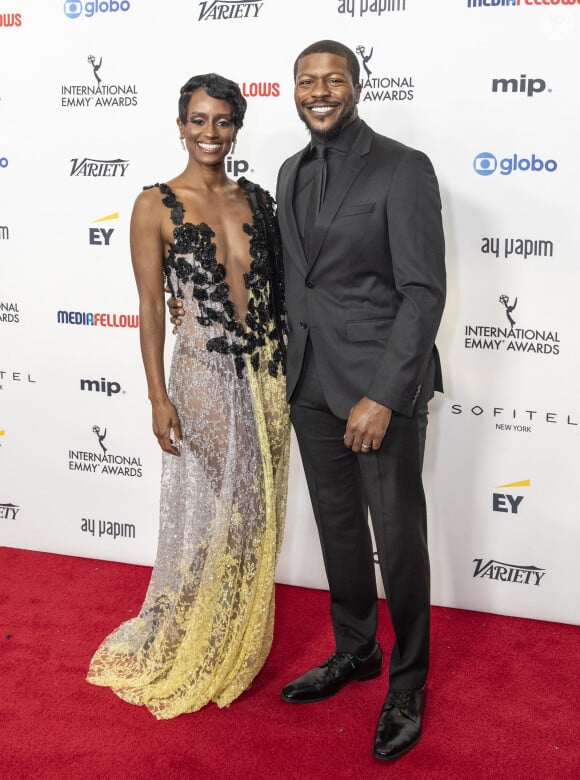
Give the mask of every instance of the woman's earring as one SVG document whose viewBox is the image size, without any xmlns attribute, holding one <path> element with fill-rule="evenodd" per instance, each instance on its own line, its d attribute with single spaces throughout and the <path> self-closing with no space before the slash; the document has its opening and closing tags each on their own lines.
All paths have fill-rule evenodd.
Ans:
<svg viewBox="0 0 580 780">
<path fill-rule="evenodd" d="M 183 150 L 185 150 L 186 146 L 185 145 L 184 139 L 185 138 L 181 137 L 180 138 L 181 145 Z"/>
</svg>

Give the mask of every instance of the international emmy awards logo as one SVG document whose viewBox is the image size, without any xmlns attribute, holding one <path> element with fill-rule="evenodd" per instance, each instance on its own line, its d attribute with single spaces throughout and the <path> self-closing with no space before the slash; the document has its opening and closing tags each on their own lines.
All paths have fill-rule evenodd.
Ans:
<svg viewBox="0 0 580 780">
<path fill-rule="evenodd" d="M 103 442 L 106 437 L 107 433 L 106 428 L 102 433 L 98 425 L 94 425 L 92 429 L 93 432 L 97 437 L 104 454 L 108 451 Z"/>
<path fill-rule="evenodd" d="M 87 58 L 93 69 L 93 72 L 98 84 L 101 84 L 102 80 L 99 76 L 98 73 L 101 67 L 102 63 L 102 57 L 101 57 L 97 66 L 96 59 L 93 55 L 89 55 Z"/>
<path fill-rule="evenodd" d="M 503 294 L 499 297 L 499 301 L 505 308 L 506 316 L 512 328 L 515 324 L 515 319 L 511 316 L 513 312 L 517 305 L 517 297 L 514 301 L 510 306 L 508 295 Z"/>
<path fill-rule="evenodd" d="M 356 48 L 356 52 L 360 58 L 367 75 L 367 78 L 371 76 L 372 72 L 368 65 L 369 60 L 372 58 L 373 54 L 374 48 L 371 49 L 369 54 L 365 54 L 365 46 L 359 44 Z"/>
</svg>

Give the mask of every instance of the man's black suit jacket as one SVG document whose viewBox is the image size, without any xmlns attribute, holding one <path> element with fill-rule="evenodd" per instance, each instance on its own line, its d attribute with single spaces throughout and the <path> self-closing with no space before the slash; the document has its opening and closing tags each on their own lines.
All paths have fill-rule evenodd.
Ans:
<svg viewBox="0 0 580 780">
<path fill-rule="evenodd" d="M 297 172 L 308 147 L 288 159 L 280 169 L 277 188 L 278 217 L 283 245 L 289 334 L 286 390 L 290 401 L 299 379 L 307 341 L 310 336 L 326 401 L 334 414 L 347 420 L 351 407 L 364 396 L 410 417 L 418 403 L 423 405 L 442 385 L 440 363 L 434 342 L 444 306 L 445 290 L 444 244 L 439 190 L 434 170 L 428 158 L 422 153 L 374 132 L 363 122 L 336 180 L 332 181 L 315 225 L 310 258 L 306 257 L 294 215 L 293 196 Z"/>
</svg>

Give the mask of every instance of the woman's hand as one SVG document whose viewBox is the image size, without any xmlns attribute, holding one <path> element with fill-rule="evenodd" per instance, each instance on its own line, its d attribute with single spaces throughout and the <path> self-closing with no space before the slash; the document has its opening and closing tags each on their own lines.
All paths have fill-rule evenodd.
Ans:
<svg viewBox="0 0 580 780">
<path fill-rule="evenodd" d="M 181 447 L 182 437 L 180 424 L 176 409 L 169 399 L 157 402 L 152 402 L 153 431 L 157 439 L 162 450 L 173 455 L 179 456 Z"/>
</svg>

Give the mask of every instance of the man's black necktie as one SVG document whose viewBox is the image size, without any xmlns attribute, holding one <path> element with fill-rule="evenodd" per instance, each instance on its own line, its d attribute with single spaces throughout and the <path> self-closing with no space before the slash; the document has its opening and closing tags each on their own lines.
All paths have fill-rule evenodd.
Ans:
<svg viewBox="0 0 580 780">
<path fill-rule="evenodd" d="M 316 162 L 307 209 L 305 225 L 305 249 L 308 258 L 311 252 L 314 229 L 314 224 L 323 203 L 326 188 L 327 170 L 326 146 L 322 144 L 316 144 L 314 148 L 316 155 Z"/>
</svg>

